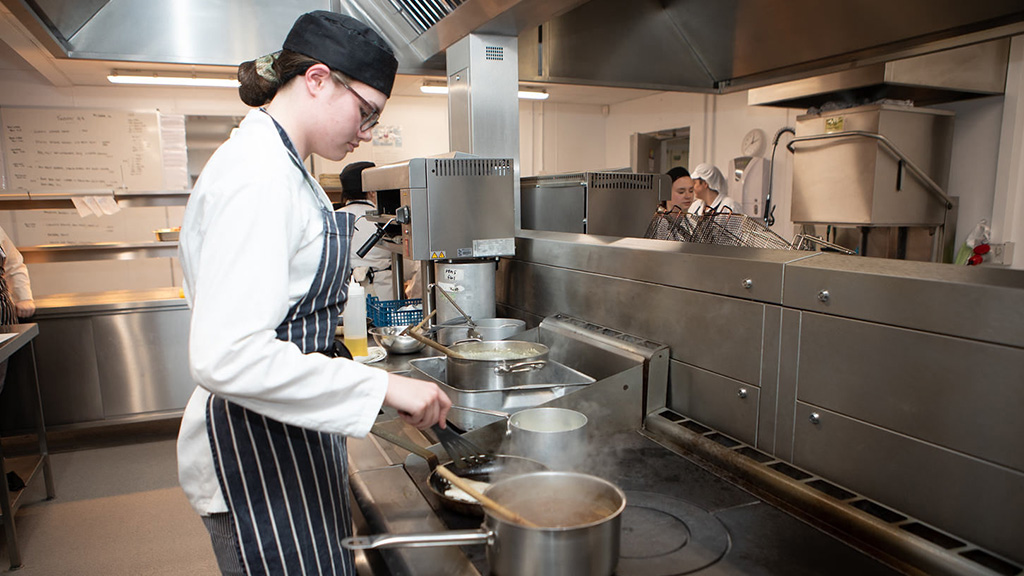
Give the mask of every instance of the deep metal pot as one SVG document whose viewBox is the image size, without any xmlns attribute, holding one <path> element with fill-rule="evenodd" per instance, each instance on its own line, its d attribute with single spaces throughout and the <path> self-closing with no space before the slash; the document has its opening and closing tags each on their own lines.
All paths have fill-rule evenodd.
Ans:
<svg viewBox="0 0 1024 576">
<path fill-rule="evenodd" d="M 540 407 L 524 409 L 514 413 L 483 409 L 466 406 L 452 405 L 453 409 L 502 417 L 507 420 L 507 433 L 511 453 L 539 462 L 554 470 L 572 470 L 581 464 L 588 451 L 587 430 L 588 417 L 583 413 L 572 409 L 553 407 Z"/>
<path fill-rule="evenodd" d="M 525 321 L 512 318 L 486 318 L 478 320 L 474 319 L 474 328 L 465 323 L 452 326 L 440 326 L 437 331 L 437 339 L 439 343 L 448 346 L 458 342 L 475 338 L 484 341 L 492 341 L 505 340 L 525 331 Z"/>
<path fill-rule="evenodd" d="M 510 387 L 532 384 L 531 376 L 546 365 L 549 351 L 548 347 L 540 343 L 521 341 L 492 341 L 490 342 L 465 342 L 451 346 L 451 350 L 459 355 L 446 357 L 446 370 L 447 384 L 453 388 L 469 390 L 498 390 Z"/>
<path fill-rule="evenodd" d="M 490 573 L 500 576 L 610 576 L 616 570 L 620 548 L 621 515 L 626 505 L 625 494 L 612 483 L 592 475 L 564 472 L 537 472 L 504 479 L 492 485 L 483 494 L 540 526 L 528 527 L 500 519 L 486 510 L 484 523 L 481 529 L 422 534 L 361 536 L 343 539 L 342 545 L 351 549 L 371 549 L 410 546 L 432 546 L 486 544 Z"/>
</svg>

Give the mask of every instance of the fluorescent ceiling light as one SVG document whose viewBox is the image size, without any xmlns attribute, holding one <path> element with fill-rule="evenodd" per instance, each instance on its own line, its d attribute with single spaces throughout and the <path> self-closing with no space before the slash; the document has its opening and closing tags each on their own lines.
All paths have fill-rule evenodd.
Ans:
<svg viewBox="0 0 1024 576">
<path fill-rule="evenodd" d="M 225 76 L 202 76 L 194 74 L 190 75 L 186 74 L 165 72 L 121 71 L 115 71 L 106 77 L 109 82 L 117 84 L 205 87 L 237 88 L 239 84 L 238 79 Z"/>
<path fill-rule="evenodd" d="M 437 82 L 425 81 L 420 87 L 420 91 L 425 94 L 438 95 L 444 95 L 448 93 L 448 88 L 445 84 Z M 549 96 L 548 92 L 538 89 L 531 89 L 527 90 L 518 90 L 518 98 L 522 99 L 539 100 L 546 100 Z"/>
<path fill-rule="evenodd" d="M 546 100 L 549 96 L 549 94 L 542 90 L 535 89 L 531 90 L 518 90 L 518 99 L 539 100 Z"/>
<path fill-rule="evenodd" d="M 448 87 L 444 85 L 428 84 L 424 84 L 420 86 L 420 91 L 425 94 L 448 94 Z"/>
</svg>

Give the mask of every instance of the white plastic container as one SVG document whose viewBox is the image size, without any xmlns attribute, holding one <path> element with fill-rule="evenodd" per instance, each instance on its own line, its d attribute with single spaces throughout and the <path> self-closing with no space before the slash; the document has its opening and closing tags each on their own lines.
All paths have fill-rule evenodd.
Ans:
<svg viewBox="0 0 1024 576">
<path fill-rule="evenodd" d="M 364 288 L 353 280 L 348 287 L 348 298 L 343 311 L 344 343 L 353 357 L 369 356 L 366 326 L 366 301 Z"/>
</svg>

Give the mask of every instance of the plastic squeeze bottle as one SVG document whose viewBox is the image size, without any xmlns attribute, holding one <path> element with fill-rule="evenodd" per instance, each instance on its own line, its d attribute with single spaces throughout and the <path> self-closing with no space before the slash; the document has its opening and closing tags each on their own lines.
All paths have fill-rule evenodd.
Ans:
<svg viewBox="0 0 1024 576">
<path fill-rule="evenodd" d="M 365 292 L 362 286 L 353 280 L 349 283 L 348 296 L 343 313 L 344 343 L 353 357 L 368 356 L 368 347 L 366 325 L 366 307 Z"/>
</svg>

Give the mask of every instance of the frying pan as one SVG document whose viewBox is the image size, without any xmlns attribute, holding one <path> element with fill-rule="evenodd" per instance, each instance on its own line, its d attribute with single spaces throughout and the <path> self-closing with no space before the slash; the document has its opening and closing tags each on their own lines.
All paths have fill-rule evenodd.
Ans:
<svg viewBox="0 0 1024 576">
<path fill-rule="evenodd" d="M 445 508 L 461 514 L 472 516 L 483 516 L 483 509 L 479 503 L 460 500 L 446 494 L 452 485 L 435 470 L 440 461 L 434 452 L 407 439 L 384 430 L 378 423 L 371 428 L 371 433 L 404 449 L 426 460 L 431 471 L 427 480 L 428 487 Z M 491 461 L 477 464 L 468 464 L 461 468 L 447 466 L 451 461 L 444 463 L 449 470 L 462 478 L 482 482 L 493 482 L 500 478 L 518 475 L 523 473 L 547 471 L 547 467 L 539 462 L 522 457 L 506 455 L 495 455 Z"/>
</svg>

